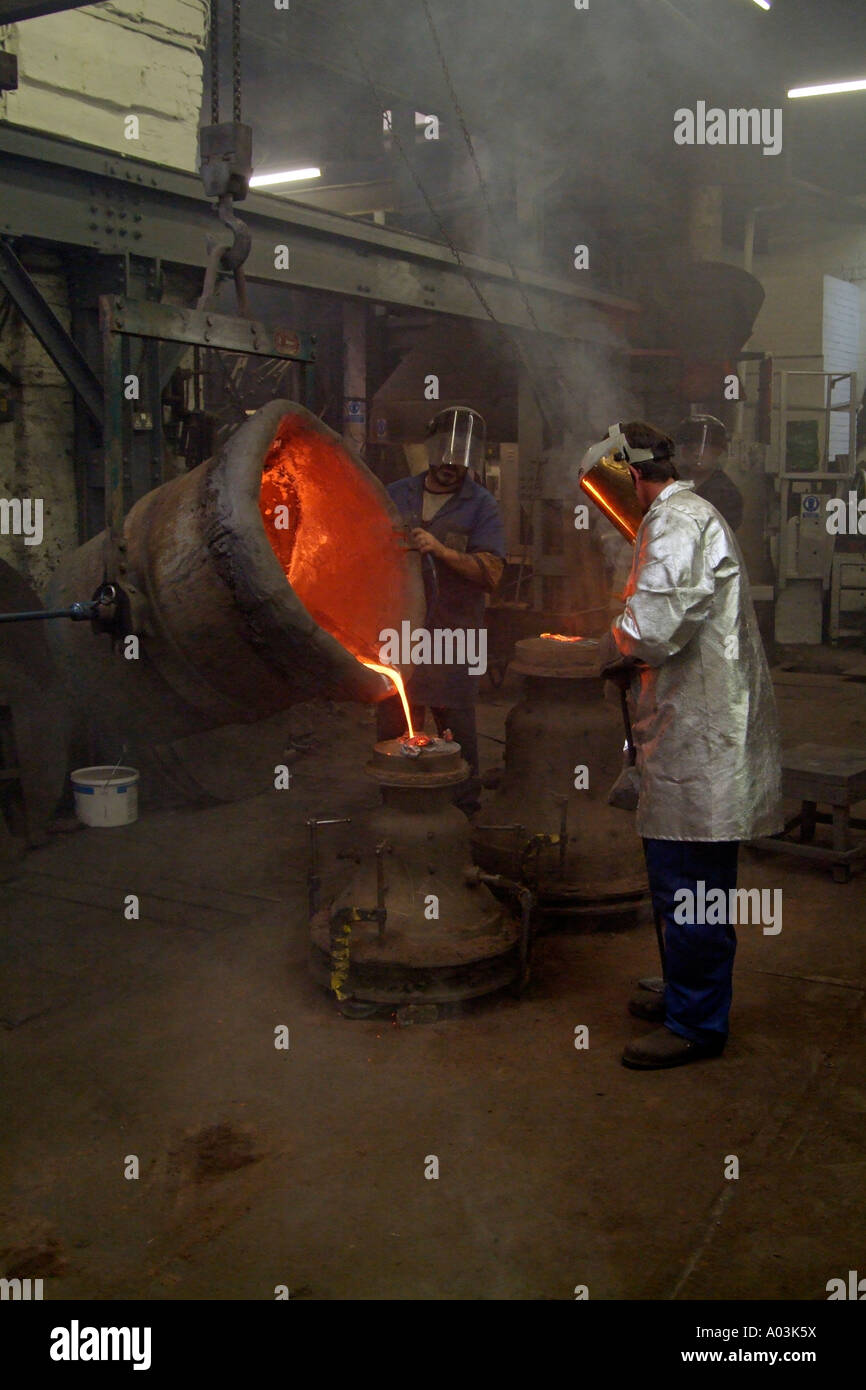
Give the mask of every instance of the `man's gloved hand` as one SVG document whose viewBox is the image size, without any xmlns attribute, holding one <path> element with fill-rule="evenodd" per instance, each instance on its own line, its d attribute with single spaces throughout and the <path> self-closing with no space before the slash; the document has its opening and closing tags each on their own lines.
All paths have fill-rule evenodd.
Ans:
<svg viewBox="0 0 866 1390">
<path fill-rule="evenodd" d="M 610 627 L 599 640 L 598 649 L 599 664 L 603 672 L 606 667 L 620 660 L 621 657 Z"/>
<path fill-rule="evenodd" d="M 610 630 L 599 640 L 599 655 L 600 673 L 603 679 L 611 681 L 621 688 L 628 688 L 631 683 L 637 663 L 631 658 L 626 658 L 621 655 Z"/>
</svg>

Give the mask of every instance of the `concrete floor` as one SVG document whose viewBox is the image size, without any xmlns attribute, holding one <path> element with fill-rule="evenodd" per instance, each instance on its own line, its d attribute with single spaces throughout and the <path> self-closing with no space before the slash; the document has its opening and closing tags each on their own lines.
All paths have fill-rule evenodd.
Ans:
<svg viewBox="0 0 866 1390">
<path fill-rule="evenodd" d="M 559 931 L 539 939 L 529 995 L 486 1001 L 445 1022 L 402 1028 L 389 1021 L 347 1022 L 305 973 L 305 818 L 312 813 L 357 814 L 377 799 L 361 770 L 374 731 L 369 710 L 307 713 L 307 729 L 319 727 L 319 748 L 298 760 L 294 788 L 216 806 L 160 810 L 123 829 L 58 836 L 28 856 L 4 895 L 2 1016 L 5 1064 L 1 1273 L 46 1278 L 46 1298 L 271 1299 L 278 1284 L 307 1299 L 571 1299 L 581 1283 L 593 1299 L 824 1299 L 826 1280 L 863 1267 L 864 992 L 866 985 L 866 874 L 837 886 L 826 871 L 780 856 L 743 852 L 741 885 L 783 888 L 784 926 L 779 937 L 741 929 L 731 1043 L 723 1059 L 669 1073 L 630 1073 L 618 1062 L 623 1043 L 644 1027 L 625 1013 L 632 982 L 656 968 L 653 929 L 575 934 Z M 866 705 L 862 683 L 830 674 L 802 677 L 781 671 L 777 687 L 785 737 L 866 746 Z M 280 721 L 250 734 L 234 764 L 262 786 L 286 739 Z M 516 689 L 507 684 L 480 709 L 480 728 L 499 736 Z M 130 892 L 141 896 L 141 920 L 125 921 L 122 900 Z M 290 1051 L 274 1049 L 274 1027 L 290 1027 Z M 589 1026 L 589 1050 L 573 1047 L 575 1025 Z M 139 1156 L 139 1180 L 123 1177 L 127 1155 Z M 439 1180 L 423 1176 L 428 1154 L 439 1157 Z M 728 1155 L 739 1158 L 739 1180 L 723 1177 Z M 498 745 L 486 742 L 486 762 L 498 760 Z"/>
</svg>

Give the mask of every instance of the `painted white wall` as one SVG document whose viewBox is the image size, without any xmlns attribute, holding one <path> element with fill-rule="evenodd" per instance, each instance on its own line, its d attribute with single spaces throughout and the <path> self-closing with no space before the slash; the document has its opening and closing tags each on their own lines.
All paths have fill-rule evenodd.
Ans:
<svg viewBox="0 0 866 1390">
<path fill-rule="evenodd" d="M 823 276 L 823 321 L 822 326 L 824 370 L 835 372 L 857 371 L 860 348 L 861 327 L 860 320 L 860 292 L 856 284 L 828 275 Z M 850 431 L 848 415 L 838 411 L 830 419 L 830 458 L 850 451 Z M 850 403 L 850 390 L 844 382 L 835 387 L 832 399 L 834 405 Z M 859 386 L 861 393 L 865 383 L 860 376 Z"/>
<path fill-rule="evenodd" d="M 0 96 L 0 119 L 188 171 L 195 169 L 202 94 L 202 51 L 206 36 L 208 11 L 206 0 L 110 0 L 97 6 L 64 12 L 0 28 L 0 46 L 19 55 L 19 89 Z M 42 591 L 62 555 L 77 545 L 72 392 L 30 330 L 13 311 L 0 344 L 0 360 L 23 385 L 15 393 L 15 421 L 0 425 L 0 498 L 41 498 L 44 505 L 44 539 L 40 545 L 26 546 L 22 537 L 0 534 L 0 555 Z M 49 261 L 33 278 L 67 328 L 69 313 L 63 264 Z M 138 139 L 128 139 L 126 116 L 138 116 Z"/>
<path fill-rule="evenodd" d="M 18 54 L 19 89 L 0 96 L 0 119 L 185 170 L 195 169 L 202 91 L 202 50 L 206 35 L 208 8 L 204 0 L 109 0 L 102 4 L 54 14 L 0 29 L 0 46 Z M 138 116 L 139 139 L 127 139 L 126 116 Z"/>
<path fill-rule="evenodd" d="M 825 353 L 824 322 L 825 276 L 852 286 L 848 292 L 830 288 L 831 303 L 841 304 L 840 296 L 845 295 L 845 314 L 852 315 L 855 294 L 859 305 L 855 367 L 861 391 L 866 384 L 866 336 L 861 329 L 866 320 L 866 226 L 831 223 L 824 219 L 813 218 L 801 221 L 773 239 L 770 254 L 755 258 L 754 273 L 764 287 L 766 297 L 747 347 L 751 350 L 764 350 L 780 357 L 787 355 L 810 356 L 823 361 Z M 849 325 L 846 352 L 851 348 L 853 322 Z M 828 345 L 835 351 L 832 333 Z"/>
<path fill-rule="evenodd" d="M 791 221 L 773 232 L 770 253 L 754 259 L 754 272 L 764 288 L 766 297 L 747 348 L 771 353 L 777 367 L 791 370 L 856 371 L 858 399 L 866 386 L 866 227 L 833 222 L 817 214 Z M 790 399 L 801 404 L 823 405 L 821 382 L 792 383 Z M 832 423 L 831 454 L 845 450 L 847 443 L 847 423 L 841 415 Z"/>
</svg>

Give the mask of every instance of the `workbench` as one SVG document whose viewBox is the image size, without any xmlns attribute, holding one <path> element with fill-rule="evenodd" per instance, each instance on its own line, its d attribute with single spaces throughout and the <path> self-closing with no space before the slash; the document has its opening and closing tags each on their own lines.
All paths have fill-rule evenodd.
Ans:
<svg viewBox="0 0 866 1390">
<path fill-rule="evenodd" d="M 758 848 L 791 853 L 830 866 L 834 880 L 841 883 L 850 881 L 852 864 L 866 857 L 866 836 L 856 843 L 850 832 L 866 829 L 866 819 L 851 816 L 851 807 L 866 799 L 866 749 L 805 743 L 784 752 L 782 758 L 782 793 L 785 798 L 800 802 L 800 811 L 786 823 L 784 831 L 775 836 L 761 837 L 749 843 Z M 814 841 L 817 822 L 832 825 L 832 845 L 816 845 Z M 829 811 L 819 811 L 818 806 L 827 806 Z M 794 838 L 792 832 L 798 829 L 800 837 Z"/>
</svg>

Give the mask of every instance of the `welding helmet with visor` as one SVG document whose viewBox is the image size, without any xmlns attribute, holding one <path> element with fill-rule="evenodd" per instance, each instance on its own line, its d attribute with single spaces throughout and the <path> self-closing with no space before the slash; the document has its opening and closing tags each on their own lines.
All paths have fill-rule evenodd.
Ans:
<svg viewBox="0 0 866 1390">
<path fill-rule="evenodd" d="M 471 470 L 483 477 L 486 440 L 486 426 L 483 417 L 477 412 L 467 407 L 453 407 L 441 411 L 430 420 L 427 430 L 428 463 L 431 468 L 452 468 L 463 470 L 460 476 L 465 477 L 466 470 Z"/>
<path fill-rule="evenodd" d="M 610 425 L 608 434 L 603 440 L 589 448 L 582 458 L 579 470 L 579 486 L 627 540 L 633 543 L 642 520 L 643 514 L 629 469 L 629 465 L 637 467 L 660 456 L 653 449 L 635 447 L 629 444 L 620 424 Z"/>
</svg>

